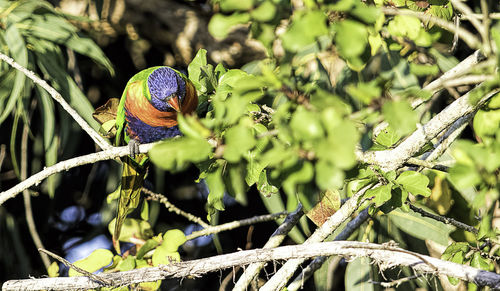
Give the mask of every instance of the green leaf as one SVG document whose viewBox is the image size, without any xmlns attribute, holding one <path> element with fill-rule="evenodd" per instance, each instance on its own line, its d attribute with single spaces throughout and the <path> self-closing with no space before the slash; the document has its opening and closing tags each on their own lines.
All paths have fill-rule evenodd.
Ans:
<svg viewBox="0 0 500 291">
<path fill-rule="evenodd" d="M 251 15 L 252 19 L 261 22 L 265 22 L 273 20 L 276 14 L 277 9 L 275 5 L 275 4 L 270 1 L 266 1 L 261 4 L 255 9 L 251 11 L 250 15 Z M 238 1 L 240 0 L 235 0 Z M 245 1 L 240 1 L 243 2 Z"/>
<path fill-rule="evenodd" d="M 191 62 L 188 67 L 188 73 L 190 81 L 191 81 L 197 90 L 203 93 L 207 92 L 206 91 L 206 88 L 202 88 L 200 83 L 201 67 L 206 66 L 207 64 L 207 60 L 206 56 L 207 52 L 205 49 L 199 49 L 196 55 Z"/>
<path fill-rule="evenodd" d="M 335 29 L 336 33 L 334 38 L 339 54 L 344 58 L 348 60 L 361 56 L 364 52 L 368 43 L 368 33 L 366 27 L 362 24 L 356 21 L 350 20 L 344 20 L 337 24 Z"/>
<path fill-rule="evenodd" d="M 397 133 L 401 135 L 405 135 L 416 129 L 416 125 L 419 121 L 418 115 L 413 110 L 409 102 L 405 101 L 391 101 L 385 103 L 382 108 L 382 112 L 385 118 L 391 127 L 396 130 Z"/>
<path fill-rule="evenodd" d="M 97 271 L 102 268 L 108 265 L 112 262 L 113 256 L 112 252 L 106 249 L 97 249 L 91 253 L 88 257 L 77 261 L 73 263 L 76 266 L 87 271 L 92 273 Z M 70 267 L 68 274 L 69 277 L 78 276 L 84 276 L 80 273 L 71 268 Z"/>
<path fill-rule="evenodd" d="M 481 177 L 474 166 L 471 166 L 459 163 L 454 165 L 449 171 L 449 179 L 457 189 L 463 189 L 474 186 L 478 184 L 482 181 Z"/>
<path fill-rule="evenodd" d="M 157 247 L 153 254 L 152 259 L 153 266 L 157 266 L 160 264 L 170 264 L 170 262 L 176 262 L 180 261 L 180 255 L 178 252 L 178 248 L 187 240 L 184 234 L 181 230 L 173 229 L 166 232 L 163 236 L 163 241 L 161 245 Z"/>
<path fill-rule="evenodd" d="M 222 177 L 223 166 L 222 165 L 224 161 L 220 160 L 212 165 L 208 172 L 207 170 L 205 179 L 209 188 L 209 193 L 207 201 L 207 211 L 208 213 L 207 218 L 210 220 L 217 210 L 222 211 L 224 210 L 223 198 L 225 190 L 225 186 Z"/>
<path fill-rule="evenodd" d="M 413 16 L 403 15 L 396 15 L 393 20 L 390 21 L 387 27 L 389 33 L 395 36 L 407 37 L 412 40 L 416 40 L 419 35 L 422 28 L 421 23 L 419 19 Z"/>
<path fill-rule="evenodd" d="M 303 106 L 299 106 L 294 113 L 290 122 L 290 126 L 296 139 L 301 140 L 308 140 L 320 138 L 324 136 L 324 132 L 322 128 L 319 115 L 307 110 Z"/>
<path fill-rule="evenodd" d="M 173 230 L 168 230 L 163 236 L 163 241 L 162 246 L 166 251 L 171 252 L 176 252 L 179 247 L 186 242 L 186 237 L 182 231 L 178 229 L 171 229 Z"/>
<path fill-rule="evenodd" d="M 356 99 L 366 105 L 370 104 L 374 99 L 381 97 L 382 89 L 375 80 L 368 83 L 360 82 L 355 85 L 350 83 L 346 88 L 346 92 L 351 95 L 355 99 Z"/>
<path fill-rule="evenodd" d="M 396 182 L 403 186 L 405 190 L 415 195 L 422 195 L 426 197 L 430 196 L 431 191 L 428 187 L 429 181 L 428 177 L 419 172 L 411 171 L 404 171 L 396 180 Z"/>
<path fill-rule="evenodd" d="M 53 261 L 47 270 L 47 273 L 49 277 L 59 277 L 59 266 L 58 262 L 54 261 L 54 263 Z"/>
<path fill-rule="evenodd" d="M 119 271 L 123 272 L 124 271 L 130 271 L 136 268 L 136 261 L 135 257 L 131 256 L 129 256 L 123 260 L 119 263 L 117 267 Z"/>
<path fill-rule="evenodd" d="M 233 126 L 227 130 L 224 137 L 225 145 L 224 154 L 224 158 L 230 162 L 238 162 L 241 158 L 244 155 L 255 146 L 256 140 L 253 134 L 253 129 L 251 128 L 254 123 L 250 120 L 245 118 L 240 121 L 237 126 Z"/>
<path fill-rule="evenodd" d="M 237 0 L 220 0 L 219 4 L 220 6 L 221 11 L 226 12 L 239 11 L 243 11 L 250 10 L 253 6 L 253 0 L 243 0 L 245 1 Z"/>
<path fill-rule="evenodd" d="M 228 16 L 220 14 L 215 14 L 210 20 L 208 25 L 208 29 L 211 35 L 216 38 L 224 38 L 234 29 L 235 29 L 238 24 L 243 24 L 247 23 L 250 19 L 250 15 L 247 13 L 234 13 Z"/>
<path fill-rule="evenodd" d="M 371 273 L 371 266 L 369 258 L 358 258 L 348 263 L 346 270 L 345 277 L 345 290 L 356 291 L 366 291 L 375 290 L 375 285 L 369 282 L 372 278 Z"/>
<path fill-rule="evenodd" d="M 342 187 L 343 183 L 344 176 L 344 172 L 329 162 L 324 160 L 321 160 L 316 163 L 315 167 L 315 171 L 316 175 L 315 177 L 317 185 L 323 190 L 330 189 L 338 189 Z"/>
<path fill-rule="evenodd" d="M 484 258 L 481 256 L 480 252 L 475 252 L 472 257 L 471 263 L 471 267 L 478 268 L 482 270 L 489 271 L 493 271 L 494 269 L 494 265 L 491 261 L 491 260 Z"/>
<path fill-rule="evenodd" d="M 91 39 L 85 36 L 78 34 L 75 26 L 59 15 L 47 13 L 41 15 L 33 15 L 28 19 L 22 23 L 18 24 L 23 35 L 30 36 L 41 39 L 45 39 L 59 44 L 64 45 L 73 50 L 92 59 L 97 63 L 105 67 L 111 75 L 114 75 L 114 69 L 109 59 L 105 55 L 98 45 Z"/>
<path fill-rule="evenodd" d="M 141 246 L 136 255 L 137 259 L 142 259 L 146 253 L 153 249 L 159 245 L 159 243 L 157 240 L 153 239 L 148 239 L 145 244 Z"/>
<path fill-rule="evenodd" d="M 240 163 L 238 164 L 228 164 L 226 168 L 226 174 L 224 178 L 228 193 L 233 197 L 240 203 L 243 205 L 247 205 L 246 193 L 247 187 L 246 189 L 245 176 L 246 172 L 245 171 L 245 165 Z"/>
<path fill-rule="evenodd" d="M 310 162 L 303 162 L 289 169 L 286 169 L 286 176 L 285 180 L 282 185 L 285 192 L 289 195 L 296 195 L 296 189 L 297 185 L 306 183 L 312 180 L 314 173 L 314 168 Z"/>
<path fill-rule="evenodd" d="M 400 140 L 402 136 L 399 134 L 394 130 L 393 130 L 391 126 L 388 126 L 384 129 L 377 135 L 376 140 L 377 143 L 386 147 L 390 147 L 392 146 Z"/>
<path fill-rule="evenodd" d="M 151 161 L 164 170 L 177 171 L 185 169 L 189 163 L 197 163 L 208 159 L 209 156 L 212 152 L 212 146 L 204 139 L 183 137 L 181 138 L 167 140 L 156 145 L 150 150 L 148 155 L 151 159 Z"/>
<path fill-rule="evenodd" d="M 424 240 L 429 239 L 444 246 L 448 245 L 449 233 L 456 228 L 442 223 L 430 218 L 424 217 L 417 213 L 411 211 L 407 212 L 404 212 L 398 209 L 396 209 L 388 214 L 387 214 L 391 221 L 400 229 L 415 237 Z M 425 209 L 427 211 L 431 211 L 426 209 Z"/>
<path fill-rule="evenodd" d="M 326 25 L 327 21 L 327 16 L 321 11 L 315 10 L 306 12 L 296 11 L 292 19 L 292 23 L 288 28 L 286 32 L 281 35 L 283 46 L 286 50 L 293 52 L 297 52 L 301 50 L 305 47 L 315 42 L 318 37 L 327 34 L 328 30 Z"/>
<path fill-rule="evenodd" d="M 126 218 L 123 223 L 119 239 L 117 240 L 121 241 L 130 242 L 130 238 L 134 237 L 142 239 L 149 239 L 153 234 L 151 226 L 147 221 L 136 219 L 130 218 Z M 115 225 L 116 217 L 108 225 L 109 234 L 113 234 Z"/>
<path fill-rule="evenodd" d="M 4 39 L 10 53 L 10 56 L 18 63 L 22 66 L 26 68 L 28 63 L 28 58 L 26 46 L 24 40 L 18 30 L 16 26 L 12 24 L 7 27 L 4 34 Z M 26 76 L 21 71 L 15 70 L 15 77 L 11 93 L 7 103 L 0 114 L 0 125 L 9 116 L 19 98 L 21 98 L 25 84 Z"/>
<path fill-rule="evenodd" d="M 460 252 L 463 254 L 461 255 L 468 253 L 471 247 L 467 244 L 469 243 L 461 242 L 454 242 L 447 247 L 443 253 L 441 257 L 441 259 L 446 260 L 450 260 L 455 254 L 456 253 Z"/>
<path fill-rule="evenodd" d="M 486 138 L 489 136 L 495 135 L 500 127 L 500 110 L 479 110 L 475 115 L 473 121 L 474 132 L 482 138 Z"/>
<path fill-rule="evenodd" d="M 372 200 L 375 204 L 376 206 L 380 206 L 391 198 L 391 190 L 392 186 L 390 184 L 386 185 L 383 185 L 376 188 L 370 189 L 365 192 L 364 197 L 368 198 L 372 198 Z"/>
</svg>

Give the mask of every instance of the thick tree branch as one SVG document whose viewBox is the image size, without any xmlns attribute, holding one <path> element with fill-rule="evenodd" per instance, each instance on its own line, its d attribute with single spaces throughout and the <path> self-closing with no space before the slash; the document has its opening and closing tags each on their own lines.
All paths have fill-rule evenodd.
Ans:
<svg viewBox="0 0 500 291">
<path fill-rule="evenodd" d="M 310 262 L 307 267 L 303 269 L 301 273 L 297 276 L 286 289 L 292 291 L 300 289 L 304 282 L 310 278 L 314 273 L 317 270 L 325 263 L 329 256 L 319 256 Z M 334 241 L 340 241 L 347 240 L 370 216 L 368 210 L 370 209 L 367 207 L 362 211 L 352 220 L 350 221 L 342 231 L 342 232 L 335 237 Z"/>
<path fill-rule="evenodd" d="M 344 241 L 332 242 L 316 243 L 281 247 L 269 249 L 257 249 L 238 252 L 201 259 L 154 267 L 136 269 L 131 271 L 100 274 L 98 277 L 110 282 L 115 286 L 122 286 L 171 278 L 184 278 L 188 276 L 197 277 L 207 273 L 238 266 L 259 262 L 293 259 L 304 260 L 309 257 L 338 255 L 352 259 L 359 257 L 370 257 L 382 270 L 399 266 L 410 266 L 418 273 L 431 273 L 435 275 L 443 275 L 455 277 L 482 286 L 488 286 L 494 288 L 500 288 L 500 274 L 485 271 L 468 266 L 446 261 L 412 252 L 386 244 L 381 245 L 371 243 Z M 4 291 L 15 290 L 76 290 L 102 287 L 103 286 L 87 277 L 61 277 L 59 278 L 48 278 L 17 280 L 6 281 L 2 287 Z"/>
<path fill-rule="evenodd" d="M 112 146 L 81 117 L 65 100 L 59 92 L 58 92 L 52 87 L 44 80 L 39 77 L 33 72 L 25 68 L 6 55 L 0 52 L 0 59 L 4 61 L 14 68 L 20 71 L 24 74 L 35 83 L 47 91 L 55 101 L 56 101 L 62 106 L 65 111 L 69 113 L 72 117 L 80 126 L 94 141 L 101 149 L 106 150 L 111 148 Z"/>
<path fill-rule="evenodd" d="M 31 176 L 10 189 L 0 193 L 0 206 L 7 200 L 14 197 L 24 190 L 34 185 L 37 185 L 50 176 L 59 172 L 66 171 L 72 168 L 83 165 L 125 156 L 131 153 L 128 146 L 124 146 L 120 147 L 112 147 L 109 149 L 99 152 L 77 157 L 62 161 L 39 172 Z M 147 153 L 154 145 L 154 143 L 140 145 L 140 153 Z"/>
<path fill-rule="evenodd" d="M 487 94 L 478 102 L 473 105 L 471 99 L 471 91 L 455 101 L 440 112 L 424 125 L 419 127 L 409 136 L 395 148 L 390 150 L 379 151 L 357 152 L 358 160 L 365 163 L 378 165 L 385 171 L 395 170 L 405 163 L 409 158 L 414 156 L 426 143 L 435 137 L 444 130 L 448 129 L 455 121 L 462 117 L 472 113 L 493 96 L 500 91 L 500 89 L 495 89 Z"/>
<path fill-rule="evenodd" d="M 288 215 L 285 220 L 274 232 L 266 243 L 263 248 L 266 249 L 278 247 L 284 239 L 304 214 L 300 203 L 296 210 Z M 261 269 L 265 266 L 265 262 L 259 262 L 257 263 L 253 263 L 246 267 L 245 270 L 238 280 L 233 288 L 233 291 L 245 291 L 250 283 L 259 273 Z"/>
<path fill-rule="evenodd" d="M 337 212 L 336 212 L 311 235 L 303 244 L 304 246 L 323 241 L 347 219 L 357 210 L 362 201 L 360 201 L 365 192 L 373 186 L 369 185 L 359 191 L 343 204 Z M 306 259 L 304 258 L 299 258 L 297 259 L 292 259 L 286 262 L 274 276 L 260 289 L 261 291 L 272 290 L 281 290 L 298 268 Z"/>
</svg>

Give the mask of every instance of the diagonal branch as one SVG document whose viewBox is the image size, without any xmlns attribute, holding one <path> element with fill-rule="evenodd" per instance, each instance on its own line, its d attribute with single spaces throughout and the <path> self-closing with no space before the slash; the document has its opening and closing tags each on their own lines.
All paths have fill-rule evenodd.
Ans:
<svg viewBox="0 0 500 291">
<path fill-rule="evenodd" d="M 106 150 L 111 148 L 112 146 L 81 117 L 65 100 L 59 92 L 52 87 L 44 80 L 39 77 L 33 72 L 25 68 L 6 55 L 0 52 L 0 60 L 4 61 L 14 68 L 18 70 L 24 74 L 36 84 L 43 88 L 50 94 L 52 98 L 60 104 L 66 112 L 72 116 L 72 117 L 80 126 L 94 141 L 101 149 Z"/>
<path fill-rule="evenodd" d="M 171 278 L 199 277 L 204 274 L 236 266 L 247 265 L 253 263 L 292 259 L 304 260 L 311 257 L 338 255 L 352 259 L 360 257 L 369 257 L 383 269 L 398 266 L 411 266 L 416 272 L 450 276 L 482 286 L 488 286 L 494 288 L 500 288 L 500 275 L 495 273 L 415 253 L 391 245 L 345 241 L 331 242 L 317 243 L 279 247 L 270 249 L 258 249 L 242 251 L 195 260 L 154 267 L 141 268 L 130 271 L 100 274 L 99 278 L 112 282 L 112 286 L 126 286 L 143 282 L 149 282 Z M 103 285 L 87 277 L 60 277 L 58 278 L 48 278 L 17 280 L 6 281 L 1 288 L 5 291 L 14 290 L 77 290 L 99 288 Z"/>
<path fill-rule="evenodd" d="M 435 137 L 444 130 L 448 129 L 456 120 L 474 112 L 488 100 L 500 91 L 500 89 L 495 89 L 485 95 L 477 102 L 473 106 L 471 98 L 475 91 L 482 88 L 478 87 L 477 89 L 470 91 L 452 103 L 435 116 L 428 122 L 424 125 L 419 127 L 409 136 L 395 148 L 390 150 L 378 151 L 357 152 L 358 160 L 365 163 L 378 165 L 385 171 L 395 170 L 405 163 L 410 158 L 420 151 L 423 146 L 429 141 Z"/>
<path fill-rule="evenodd" d="M 24 190 L 32 186 L 40 184 L 45 179 L 50 176 L 59 172 L 66 171 L 72 168 L 83 165 L 125 156 L 130 154 L 130 150 L 128 146 L 124 146 L 120 147 L 113 147 L 99 152 L 73 158 L 60 162 L 52 166 L 44 168 L 45 169 L 31 176 L 10 189 L 0 193 L 0 206 L 7 200 L 14 197 Z M 140 145 L 140 153 L 146 153 L 153 147 L 155 143 L 149 143 Z"/>
</svg>

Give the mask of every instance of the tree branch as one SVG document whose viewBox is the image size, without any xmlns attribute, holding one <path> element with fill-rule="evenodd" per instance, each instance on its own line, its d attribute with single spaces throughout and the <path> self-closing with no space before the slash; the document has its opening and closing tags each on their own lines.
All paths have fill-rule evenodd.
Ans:
<svg viewBox="0 0 500 291">
<path fill-rule="evenodd" d="M 170 202 L 169 202 L 167 197 L 163 195 L 158 193 L 154 193 L 154 192 L 148 189 L 143 187 L 142 192 L 146 194 L 146 199 L 149 200 L 157 201 L 161 203 L 166 207 L 168 211 L 176 213 L 176 214 L 184 217 L 190 221 L 198 224 L 204 228 L 207 228 L 211 226 L 200 218 L 190 213 L 186 212 L 181 209 L 180 209 Z"/>
<path fill-rule="evenodd" d="M 307 246 L 324 240 L 358 209 L 359 206 L 362 201 L 360 201 L 365 192 L 373 186 L 371 185 L 366 186 L 355 194 L 341 206 L 339 210 L 336 212 L 311 235 L 302 245 L 307 247 Z M 299 266 L 305 261 L 305 258 L 300 258 L 296 259 L 292 259 L 287 261 L 280 269 L 259 291 L 274 290 L 280 290 L 283 288 Z"/>
<path fill-rule="evenodd" d="M 6 55 L 0 52 L 0 60 L 4 61 L 14 68 L 18 70 L 24 74 L 35 83 L 47 91 L 55 101 L 56 101 L 62 106 L 65 111 L 69 113 L 72 117 L 80 126 L 94 141 L 101 149 L 106 150 L 111 148 L 112 146 L 81 117 L 65 100 L 59 92 L 58 92 L 52 87 L 44 80 L 39 77 L 33 72 L 25 68 Z"/>
<path fill-rule="evenodd" d="M 14 197 L 24 190 L 34 185 L 38 185 L 40 183 L 46 178 L 59 172 L 66 171 L 72 168 L 83 165 L 125 156 L 130 154 L 130 150 L 128 146 L 124 146 L 120 147 L 113 147 L 99 152 L 77 157 L 62 161 L 39 172 L 31 176 L 10 189 L 0 193 L 0 206 L 7 200 Z M 155 143 L 139 145 L 140 153 L 146 153 L 153 147 Z"/>
<path fill-rule="evenodd" d="M 314 273 L 317 270 L 325 263 L 329 256 L 319 256 L 310 262 L 307 267 L 303 269 L 301 273 L 297 276 L 287 288 L 287 290 L 293 291 L 298 289 L 302 287 L 303 283 L 311 277 Z M 370 209 L 367 207 L 358 214 L 354 219 L 350 221 L 342 231 L 342 232 L 335 237 L 334 241 L 340 241 L 347 240 L 355 230 L 357 230 L 370 216 L 368 210 Z"/>
<path fill-rule="evenodd" d="M 473 90 L 467 93 L 452 103 L 435 116 L 427 123 L 416 130 L 395 148 L 390 150 L 378 151 L 357 152 L 357 156 L 359 161 L 369 164 L 374 164 L 379 166 L 386 171 L 395 170 L 405 163 L 408 159 L 416 154 L 426 143 L 451 126 L 456 120 L 473 112 L 493 96 L 500 91 L 500 89 L 495 89 L 487 94 L 478 102 L 473 105 L 471 103 L 470 97 Z"/>
<path fill-rule="evenodd" d="M 236 266 L 247 265 L 252 263 L 291 259 L 296 260 L 304 260 L 309 257 L 338 255 L 352 259 L 360 257 L 369 257 L 383 269 L 392 268 L 396 266 L 411 266 L 416 272 L 450 276 L 474 283 L 480 286 L 488 286 L 492 288 L 500 288 L 500 275 L 492 272 L 485 271 L 471 267 L 419 254 L 389 245 L 346 241 L 316 243 L 281 247 L 269 249 L 258 249 L 243 251 L 201 259 L 153 267 L 136 269 L 131 271 L 99 274 L 99 278 L 112 282 L 113 286 L 126 286 L 143 282 L 148 282 L 172 278 L 198 277 L 204 274 Z M 102 287 L 100 283 L 94 281 L 87 277 L 61 277 L 57 278 L 48 278 L 17 280 L 6 281 L 2 287 L 4 291 L 15 290 L 67 290 L 88 289 Z"/>
<path fill-rule="evenodd" d="M 302 204 L 299 204 L 296 210 L 288 215 L 285 220 L 274 232 L 266 243 L 263 248 L 268 249 L 277 247 L 281 244 L 284 239 L 304 214 L 302 208 Z M 253 263 L 246 267 L 244 273 L 240 277 L 233 288 L 233 291 L 243 291 L 247 290 L 247 287 L 255 278 L 259 273 L 261 269 L 265 266 L 265 262 L 260 262 L 258 263 Z"/>
<path fill-rule="evenodd" d="M 287 212 L 280 212 L 278 213 L 262 215 L 240 220 L 222 224 L 221 225 L 211 226 L 198 231 L 196 231 L 186 236 L 186 240 L 191 240 L 201 236 L 204 236 L 221 232 L 229 230 L 248 225 L 252 225 L 258 223 L 265 222 L 281 218 L 287 215 Z"/>
<path fill-rule="evenodd" d="M 388 7 L 381 7 L 382 12 L 387 15 L 404 15 L 416 17 L 425 22 L 432 22 L 446 30 L 447 30 L 453 33 L 457 33 L 460 38 L 472 49 L 479 49 L 481 42 L 475 35 L 465 29 L 458 27 L 458 28 L 452 23 L 438 17 L 433 16 L 427 13 L 419 12 L 414 11 L 406 9 L 399 9 Z"/>
</svg>

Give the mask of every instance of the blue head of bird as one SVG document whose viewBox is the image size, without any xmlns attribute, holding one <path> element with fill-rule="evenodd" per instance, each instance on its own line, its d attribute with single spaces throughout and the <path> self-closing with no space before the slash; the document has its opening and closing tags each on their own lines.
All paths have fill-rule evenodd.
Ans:
<svg viewBox="0 0 500 291">
<path fill-rule="evenodd" d="M 181 105 L 186 93 L 186 85 L 184 80 L 173 69 L 166 67 L 162 67 L 153 71 L 149 76 L 147 81 L 151 98 L 152 105 L 157 109 L 161 111 L 174 111 L 181 112 L 180 104 Z"/>
</svg>

